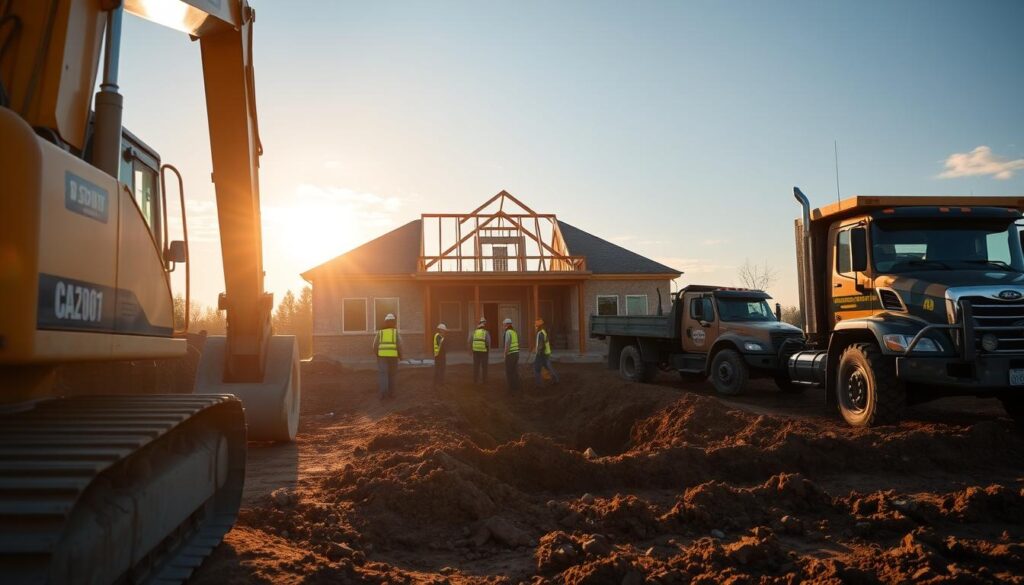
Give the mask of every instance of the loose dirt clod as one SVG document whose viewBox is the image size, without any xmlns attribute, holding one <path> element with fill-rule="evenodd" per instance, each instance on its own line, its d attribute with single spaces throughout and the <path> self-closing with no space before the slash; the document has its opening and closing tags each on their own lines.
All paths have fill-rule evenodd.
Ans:
<svg viewBox="0 0 1024 585">
<path fill-rule="evenodd" d="M 880 430 L 854 430 L 816 414 L 766 414 L 673 386 L 626 384 L 599 366 L 563 366 L 561 385 L 537 390 L 528 383 L 524 397 L 508 398 L 500 381 L 484 389 L 470 384 L 468 369 L 450 367 L 448 391 L 434 393 L 429 369 L 401 370 L 397 400 L 381 405 L 375 397 L 375 374 L 315 363 L 304 371 L 303 416 L 297 445 L 250 448 L 247 490 L 238 524 L 194 577 L 197 583 L 220 585 L 251 582 L 452 583 L 848 583 L 907 582 L 1024 583 L 1024 440 L 1008 421 L 997 417 L 939 422 L 911 422 Z"/>
</svg>

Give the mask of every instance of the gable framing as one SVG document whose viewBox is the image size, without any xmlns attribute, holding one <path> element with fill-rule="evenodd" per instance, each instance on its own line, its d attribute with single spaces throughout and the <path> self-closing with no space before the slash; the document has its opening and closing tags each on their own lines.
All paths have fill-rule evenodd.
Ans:
<svg viewBox="0 0 1024 585">
<path fill-rule="evenodd" d="M 539 214 L 504 189 L 468 214 L 423 214 L 418 271 L 422 273 L 524 273 L 549 272 L 576 273 L 586 272 L 585 257 L 570 255 L 555 214 Z"/>
</svg>

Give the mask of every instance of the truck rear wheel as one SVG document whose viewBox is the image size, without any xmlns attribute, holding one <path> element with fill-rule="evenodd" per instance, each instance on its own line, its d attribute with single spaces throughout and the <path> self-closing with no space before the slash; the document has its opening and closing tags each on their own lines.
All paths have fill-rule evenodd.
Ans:
<svg viewBox="0 0 1024 585">
<path fill-rule="evenodd" d="M 648 364 L 643 361 L 639 349 L 634 345 L 628 345 L 622 349 L 620 356 L 620 362 L 619 367 L 620 375 L 626 380 L 634 382 L 647 382 L 651 381 L 656 373 L 655 364 Z"/>
<path fill-rule="evenodd" d="M 836 384 L 837 400 L 840 412 L 846 422 L 855 427 L 867 427 L 898 423 L 906 404 L 906 391 L 904 385 L 897 379 L 894 361 L 883 355 L 876 345 L 868 343 L 855 343 L 846 348 L 840 357 Z"/>
<path fill-rule="evenodd" d="M 738 395 L 744 391 L 749 377 L 749 370 L 741 355 L 733 349 L 723 349 L 716 354 L 712 361 L 711 367 L 710 378 L 717 392 L 726 395 Z"/>
</svg>

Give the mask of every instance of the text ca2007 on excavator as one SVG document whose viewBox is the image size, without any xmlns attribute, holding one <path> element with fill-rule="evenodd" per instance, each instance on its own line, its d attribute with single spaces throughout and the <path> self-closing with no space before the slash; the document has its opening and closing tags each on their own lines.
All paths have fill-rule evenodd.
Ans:
<svg viewBox="0 0 1024 585">
<path fill-rule="evenodd" d="M 247 440 L 291 441 L 297 431 L 300 385 L 295 338 L 271 335 L 272 296 L 264 291 L 258 170 L 260 151 L 252 58 L 254 12 L 244 0 L 0 0 L 0 512 L 0 581 L 41 583 L 178 582 L 185 580 L 234 523 L 241 498 Z M 125 12 L 184 31 L 200 43 L 225 282 L 218 306 L 227 312 L 227 335 L 207 339 L 188 393 L 158 394 L 159 386 L 137 377 L 116 375 L 113 366 L 182 359 L 189 348 L 182 329 L 176 331 L 169 273 L 188 262 L 187 226 L 180 241 L 169 238 L 165 179 L 174 173 L 183 217 L 184 197 L 180 174 L 144 142 L 122 128 L 122 108 L 134 106 L 117 91 L 121 24 Z M 65 381 L 60 372 L 85 363 L 92 369 L 88 385 Z"/>
</svg>

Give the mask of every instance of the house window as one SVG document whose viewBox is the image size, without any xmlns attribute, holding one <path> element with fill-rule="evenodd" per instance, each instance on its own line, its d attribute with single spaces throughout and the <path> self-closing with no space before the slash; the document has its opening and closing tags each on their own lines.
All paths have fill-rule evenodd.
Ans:
<svg viewBox="0 0 1024 585">
<path fill-rule="evenodd" d="M 395 297 L 388 298 L 374 298 L 374 321 L 375 331 L 383 327 L 386 315 L 390 313 L 394 315 L 399 322 L 397 327 L 401 330 L 401 317 L 399 313 L 399 299 Z"/>
<path fill-rule="evenodd" d="M 648 299 L 647 295 L 626 295 L 625 299 L 626 305 L 626 315 L 648 315 Z"/>
<path fill-rule="evenodd" d="M 457 301 L 441 301 L 439 304 L 440 322 L 444 322 L 448 329 L 458 331 L 462 330 L 460 303 Z"/>
<path fill-rule="evenodd" d="M 618 315 L 618 295 L 597 295 L 597 314 L 600 316 L 611 316 Z"/>
<path fill-rule="evenodd" d="M 367 332 L 367 303 L 366 299 L 360 298 L 348 298 L 343 300 L 343 311 L 342 320 L 343 332 L 348 333 L 363 332 Z"/>
<path fill-rule="evenodd" d="M 503 272 L 508 270 L 508 246 L 492 246 L 492 253 L 494 264 L 494 270 Z"/>
</svg>

